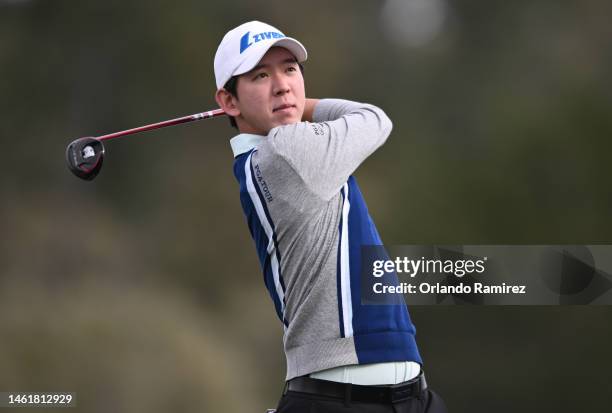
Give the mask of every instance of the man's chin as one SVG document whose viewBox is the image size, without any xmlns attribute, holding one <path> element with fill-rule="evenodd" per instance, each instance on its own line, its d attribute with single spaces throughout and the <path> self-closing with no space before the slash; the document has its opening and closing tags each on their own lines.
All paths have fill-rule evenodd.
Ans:
<svg viewBox="0 0 612 413">
<path fill-rule="evenodd" d="M 290 114 L 289 114 L 278 116 L 274 123 L 276 123 L 274 127 L 298 123 L 299 122 L 301 121 L 301 116 L 298 116 L 294 113 Z"/>
</svg>

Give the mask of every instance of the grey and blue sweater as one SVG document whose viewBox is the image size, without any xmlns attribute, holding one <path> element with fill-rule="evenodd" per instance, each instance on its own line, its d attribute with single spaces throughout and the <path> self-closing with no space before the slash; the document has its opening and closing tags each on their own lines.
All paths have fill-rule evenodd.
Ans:
<svg viewBox="0 0 612 413">
<path fill-rule="evenodd" d="M 382 110 L 372 105 L 336 99 L 323 99 L 316 104 L 312 122 L 302 122 L 273 128 L 267 136 L 240 134 L 231 140 L 234 157 L 234 173 L 240 185 L 240 199 L 264 274 L 264 281 L 284 328 L 284 346 L 287 364 L 287 379 L 338 366 L 395 361 L 414 361 L 422 364 L 415 339 L 415 328 L 411 321 L 405 304 L 399 305 L 362 305 L 360 297 L 361 245 L 383 245 L 352 172 L 386 140 L 392 130 L 392 123 Z"/>
</svg>

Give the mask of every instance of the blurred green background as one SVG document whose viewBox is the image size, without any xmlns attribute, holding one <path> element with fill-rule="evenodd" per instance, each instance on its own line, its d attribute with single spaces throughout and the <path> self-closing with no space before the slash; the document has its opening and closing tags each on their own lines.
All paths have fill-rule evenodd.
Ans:
<svg viewBox="0 0 612 413">
<path fill-rule="evenodd" d="M 0 0 L 0 135 L 3 159 L 0 165 L 0 391 L 76 391 L 79 412 L 261 412 L 276 405 L 285 375 L 281 325 L 277 322 L 240 207 L 228 140 L 234 133 L 225 118 L 166 129 L 107 144 L 106 164 L 95 182 L 80 181 L 66 169 L 64 147 L 74 138 L 105 133 L 215 108 L 212 62 L 219 41 L 227 30 L 247 20 L 264 20 L 303 42 L 310 52 L 306 67 L 308 97 L 338 97 L 375 103 L 385 109 L 395 124 L 391 138 L 356 174 L 386 244 L 501 244 L 608 243 L 612 241 L 611 143 L 612 129 L 612 3 L 604 1 L 479 1 L 421 0 L 284 2 L 256 0 L 239 2 L 157 1 Z M 608 307 L 454 307 L 412 307 L 411 312 L 429 380 L 454 412 L 608 411 L 612 386 L 612 309 Z"/>
</svg>

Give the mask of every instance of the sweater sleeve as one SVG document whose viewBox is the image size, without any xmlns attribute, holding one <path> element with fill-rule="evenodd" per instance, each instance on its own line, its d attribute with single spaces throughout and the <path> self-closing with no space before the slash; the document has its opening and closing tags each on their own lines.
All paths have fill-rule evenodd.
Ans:
<svg viewBox="0 0 612 413">
<path fill-rule="evenodd" d="M 350 176 L 364 160 L 385 142 L 392 129 L 392 122 L 381 109 L 373 105 L 337 99 L 322 99 L 315 108 L 313 118 L 314 122 L 302 122 L 273 128 L 268 135 L 271 149 L 278 157 L 282 158 L 292 167 L 309 190 L 324 200 L 328 200 L 337 193 Z"/>
</svg>

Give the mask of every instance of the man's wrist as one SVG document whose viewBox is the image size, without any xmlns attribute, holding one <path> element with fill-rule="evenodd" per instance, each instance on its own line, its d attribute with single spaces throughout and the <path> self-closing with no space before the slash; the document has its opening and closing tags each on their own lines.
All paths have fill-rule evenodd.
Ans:
<svg viewBox="0 0 612 413">
<path fill-rule="evenodd" d="M 302 117 L 302 121 L 306 121 L 311 122 L 313 121 L 313 117 L 314 109 L 316 105 L 319 101 L 319 99 L 314 99 L 306 98 L 305 103 L 304 112 Z"/>
</svg>

